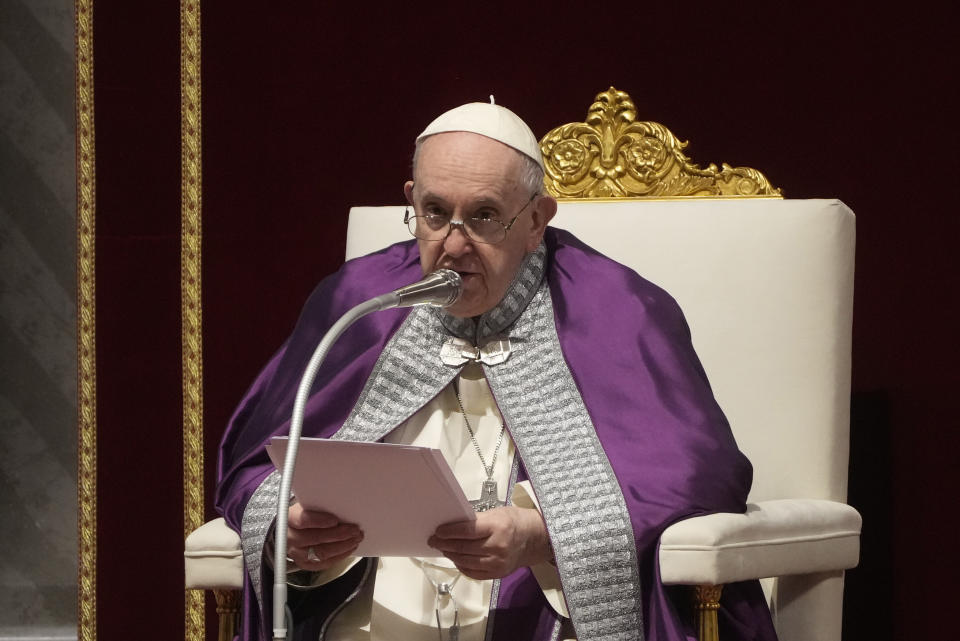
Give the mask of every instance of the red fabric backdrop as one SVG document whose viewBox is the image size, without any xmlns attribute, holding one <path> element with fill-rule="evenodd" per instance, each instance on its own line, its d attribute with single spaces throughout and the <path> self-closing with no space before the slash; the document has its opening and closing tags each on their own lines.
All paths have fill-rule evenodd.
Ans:
<svg viewBox="0 0 960 641">
<path fill-rule="evenodd" d="M 179 290 L 179 18 L 176 5 L 98 0 L 94 7 L 94 86 L 96 145 L 96 193 L 97 501 L 97 639 L 176 638 L 183 635 L 182 550 L 178 556 L 177 543 L 183 538 L 180 383 Z"/>
<path fill-rule="evenodd" d="M 612 84 L 632 94 L 641 118 L 661 121 L 690 144 L 693 160 L 758 167 L 791 198 L 841 197 L 858 215 L 851 500 L 866 516 L 862 567 L 848 575 L 846 639 L 930 638 L 940 631 L 932 604 L 941 599 L 946 566 L 958 567 L 958 552 L 913 545 L 916 539 L 948 542 L 958 443 L 954 405 L 957 313 L 955 260 L 951 251 L 960 230 L 946 190 L 958 133 L 946 115 L 957 113 L 956 98 L 941 89 L 941 79 L 956 77 L 956 59 L 947 52 L 949 16 L 930 11 L 833 8 L 825 12 L 770 6 L 723 16 L 641 6 L 613 15 L 613 8 L 481 4 L 383 8 L 363 3 L 323 3 L 276 8 L 261 3 L 203 2 L 203 279 L 207 496 L 213 488 L 216 443 L 237 399 L 290 328 L 311 287 L 342 262 L 347 210 L 352 204 L 400 204 L 415 133 L 443 109 L 493 95 L 523 116 L 539 136 L 555 125 L 582 119 L 594 95 Z M 99 639 L 127 638 L 136 625 L 139 639 L 182 636 L 179 283 L 179 90 L 178 5 L 97 0 L 95 7 L 99 465 Z M 147 592 L 156 614 L 143 630 L 145 612 L 130 593 L 144 563 L 161 570 Z"/>
</svg>

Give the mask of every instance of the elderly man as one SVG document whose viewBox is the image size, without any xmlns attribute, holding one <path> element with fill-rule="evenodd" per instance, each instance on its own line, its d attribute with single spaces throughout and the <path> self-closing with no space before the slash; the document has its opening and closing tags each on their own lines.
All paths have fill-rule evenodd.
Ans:
<svg viewBox="0 0 960 641">
<path fill-rule="evenodd" d="M 290 338 L 262 372 L 235 413 L 222 444 L 217 505 L 232 526 L 241 530 L 248 575 L 243 638 L 268 637 L 272 572 L 269 541 L 279 482 L 262 448 L 270 436 L 287 432 L 296 385 L 313 348 L 328 328 L 351 306 L 440 268 L 454 269 L 463 279 L 463 296 L 447 310 L 425 307 L 379 313 L 357 322 L 331 351 L 317 377 L 306 411 L 303 435 L 423 445 L 440 449 L 477 512 L 477 520 L 440 526 L 428 541 L 437 557 L 370 559 L 351 556 L 364 535 L 356 525 L 291 504 L 288 544 L 296 638 L 349 640 L 484 639 L 687 639 L 690 633 L 657 575 L 656 544 L 661 531 L 675 520 L 712 511 L 743 511 L 752 468 L 739 451 L 697 359 L 681 312 L 668 294 L 561 231 L 546 227 L 556 212 L 556 201 L 542 193 L 543 172 L 537 139 L 517 115 L 497 105 L 473 103 L 442 114 L 418 137 L 412 179 L 405 184 L 407 226 L 417 239 L 350 262 L 316 288 Z M 775 639 L 759 586 L 753 583 L 727 587 L 721 626 L 730 639 Z"/>
</svg>

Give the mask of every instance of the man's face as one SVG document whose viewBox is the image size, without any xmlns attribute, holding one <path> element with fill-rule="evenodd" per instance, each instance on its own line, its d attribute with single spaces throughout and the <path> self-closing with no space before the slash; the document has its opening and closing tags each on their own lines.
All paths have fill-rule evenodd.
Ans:
<svg viewBox="0 0 960 641">
<path fill-rule="evenodd" d="M 404 189 L 408 201 L 419 214 L 442 214 L 454 220 L 464 220 L 476 216 L 493 217 L 507 224 L 530 201 L 531 193 L 522 186 L 519 179 L 522 162 L 518 152 L 507 146 L 484 136 L 465 132 L 452 132 L 431 136 L 422 143 L 414 180 L 407 182 Z M 462 228 L 457 227 L 442 241 L 418 240 L 422 267 L 425 274 L 442 267 L 459 272 L 463 280 L 463 292 L 457 303 L 446 309 L 456 317 L 474 317 L 492 309 L 504 296 L 526 253 L 537 248 L 547 223 L 555 211 L 556 202 L 550 197 L 539 197 L 529 204 L 501 242 L 494 245 L 475 242 L 466 236 Z"/>
</svg>

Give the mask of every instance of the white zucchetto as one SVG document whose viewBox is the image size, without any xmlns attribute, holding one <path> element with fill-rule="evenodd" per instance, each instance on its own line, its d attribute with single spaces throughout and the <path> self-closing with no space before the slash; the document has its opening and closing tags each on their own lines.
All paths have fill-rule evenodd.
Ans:
<svg viewBox="0 0 960 641">
<path fill-rule="evenodd" d="M 461 131 L 479 134 L 500 142 L 530 157 L 543 169 L 543 163 L 538 140 L 526 123 L 510 110 L 496 104 L 475 102 L 459 106 L 444 113 L 431 122 L 417 138 L 418 143 L 429 136 L 441 133 Z"/>
</svg>

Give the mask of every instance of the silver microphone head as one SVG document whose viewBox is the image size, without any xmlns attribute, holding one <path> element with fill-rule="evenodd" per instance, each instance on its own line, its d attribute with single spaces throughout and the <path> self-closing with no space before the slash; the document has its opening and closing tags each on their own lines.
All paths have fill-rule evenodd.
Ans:
<svg viewBox="0 0 960 641">
<path fill-rule="evenodd" d="M 462 292 L 462 279 L 457 272 L 447 269 L 439 269 L 429 274 L 420 281 L 396 290 L 392 292 L 399 297 L 398 306 L 405 307 L 417 305 L 429 305 L 439 307 L 447 307 L 455 303 L 459 298 Z"/>
</svg>

